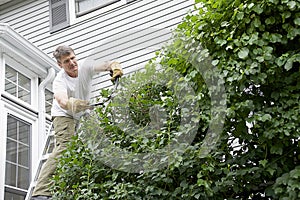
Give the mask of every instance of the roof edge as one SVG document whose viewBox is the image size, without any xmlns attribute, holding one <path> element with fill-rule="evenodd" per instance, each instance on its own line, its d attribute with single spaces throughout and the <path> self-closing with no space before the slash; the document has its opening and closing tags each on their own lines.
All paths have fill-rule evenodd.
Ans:
<svg viewBox="0 0 300 200">
<path fill-rule="evenodd" d="M 1 47 L 1 51 L 11 53 L 15 53 L 23 56 L 26 58 L 28 58 L 32 65 L 29 67 L 32 67 L 37 68 L 32 70 L 36 70 L 44 72 L 43 74 L 48 71 L 49 68 L 53 68 L 56 70 L 54 71 L 59 71 L 59 68 L 54 60 L 45 53 L 22 36 L 10 27 L 10 25 L 6 23 L 0 23 L 0 43 L 1 41 L 8 45 L 4 46 L 6 47 Z"/>
</svg>

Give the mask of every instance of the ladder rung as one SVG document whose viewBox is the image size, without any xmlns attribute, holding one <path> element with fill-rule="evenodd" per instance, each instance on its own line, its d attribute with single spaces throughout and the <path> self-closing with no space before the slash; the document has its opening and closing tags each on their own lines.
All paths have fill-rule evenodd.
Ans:
<svg viewBox="0 0 300 200">
<path fill-rule="evenodd" d="M 42 156 L 41 161 L 44 161 L 48 159 L 50 155 L 51 154 L 46 154 Z"/>
<path fill-rule="evenodd" d="M 50 136 L 54 136 L 55 134 L 55 132 L 53 131 L 51 131 L 48 136 L 49 137 Z"/>
</svg>

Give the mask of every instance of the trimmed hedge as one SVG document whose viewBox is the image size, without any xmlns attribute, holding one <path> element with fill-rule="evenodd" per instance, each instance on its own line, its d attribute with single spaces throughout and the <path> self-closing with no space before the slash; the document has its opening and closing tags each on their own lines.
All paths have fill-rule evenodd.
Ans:
<svg viewBox="0 0 300 200">
<path fill-rule="evenodd" d="M 100 122 L 92 118 L 84 120 L 80 136 L 74 138 L 64 156 L 60 159 L 52 190 L 55 199 L 235 199 L 300 199 L 300 164 L 299 160 L 300 116 L 300 64 L 300 2 L 289 0 L 196 0 L 195 10 L 187 16 L 174 32 L 173 41 L 161 50 L 154 59 L 149 62 L 145 70 L 127 78 L 122 78 L 123 88 L 119 99 L 112 102 L 106 110 L 98 108 L 97 115 L 101 118 Z M 160 150 L 164 153 L 166 148 L 179 138 L 178 149 L 184 151 L 169 151 L 170 155 L 159 157 L 158 162 L 143 163 L 143 159 L 137 156 L 144 152 L 148 155 L 156 155 Z M 132 153 L 134 157 L 128 157 L 129 162 L 105 162 L 105 155 L 115 155 L 117 159 L 124 151 Z M 172 70 L 176 70 L 178 79 L 166 84 L 149 81 L 154 77 L 159 81 Z M 188 101 L 193 102 L 190 119 L 181 106 Z M 210 122 L 215 119 L 215 113 L 222 125 L 222 132 L 216 138 L 217 126 Z M 184 87 L 193 88 L 194 95 L 177 96 Z M 196 124 L 196 130 L 181 122 L 187 119 Z M 138 167 L 139 162 L 144 165 L 144 171 L 134 172 L 134 167 Z M 123 121 L 114 113 L 134 119 L 131 121 Z M 204 154 L 203 143 L 208 148 L 210 143 L 213 147 Z M 147 126 L 156 119 L 157 129 Z M 219 93 L 219 103 L 212 96 Z M 120 149 L 114 154 L 108 154 L 115 149 Z M 158 119 L 151 114 L 159 114 Z M 160 70 L 155 70 L 159 63 Z M 163 121 L 158 120 L 163 115 Z M 210 135 L 211 140 L 205 140 Z M 98 156 L 104 154 L 104 159 Z M 222 93 L 222 86 L 226 92 Z"/>
</svg>

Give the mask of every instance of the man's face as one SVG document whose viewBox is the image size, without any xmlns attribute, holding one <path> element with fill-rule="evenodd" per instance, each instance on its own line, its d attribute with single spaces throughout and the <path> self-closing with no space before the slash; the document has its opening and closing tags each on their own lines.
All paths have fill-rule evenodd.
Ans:
<svg viewBox="0 0 300 200">
<path fill-rule="evenodd" d="M 69 76 L 74 78 L 78 76 L 78 66 L 76 58 L 74 54 L 74 53 L 69 54 L 71 55 L 62 56 L 60 60 L 59 62 L 58 60 L 58 65 L 64 69 L 65 71 Z"/>
</svg>

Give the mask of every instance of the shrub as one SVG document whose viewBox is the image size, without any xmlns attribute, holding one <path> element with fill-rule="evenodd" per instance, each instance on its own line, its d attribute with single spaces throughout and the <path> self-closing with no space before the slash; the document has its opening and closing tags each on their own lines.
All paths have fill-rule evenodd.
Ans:
<svg viewBox="0 0 300 200">
<path fill-rule="evenodd" d="M 300 99 L 299 65 L 300 53 L 300 2 L 290 0 L 206 0 L 196 0 L 195 10 L 187 16 L 174 32 L 173 41 L 159 52 L 153 60 L 149 62 L 145 70 L 122 80 L 123 85 L 121 95 L 104 110 L 99 108 L 94 117 L 83 122 L 82 133 L 83 137 L 74 140 L 60 162 L 54 181 L 54 195 L 62 199 L 223 199 L 300 199 L 299 155 Z M 173 70 L 178 73 L 173 81 L 157 84 L 158 80 L 164 79 L 166 73 Z M 186 88 L 192 88 L 193 92 L 183 97 L 177 95 Z M 188 101 L 192 102 L 191 110 L 181 108 Z M 164 116 L 162 121 L 150 114 L 155 107 L 154 115 Z M 147 126 L 154 121 L 158 128 L 154 130 L 153 126 Z M 194 123 L 192 127 L 185 124 L 187 120 Z M 156 82 L 147 81 L 156 76 Z M 210 123 L 216 119 L 220 120 L 219 123 Z M 217 148 L 202 148 L 210 145 Z M 129 151 L 133 156 L 126 157 Z M 165 147 L 172 147 L 167 152 Z M 160 63 L 158 71 L 156 63 Z M 127 116 L 126 120 L 119 116 Z"/>
</svg>

